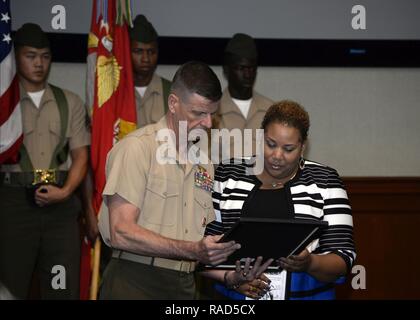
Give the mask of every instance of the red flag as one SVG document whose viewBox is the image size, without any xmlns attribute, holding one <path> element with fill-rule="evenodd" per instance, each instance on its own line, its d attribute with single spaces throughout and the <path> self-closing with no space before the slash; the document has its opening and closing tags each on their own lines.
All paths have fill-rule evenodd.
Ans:
<svg viewBox="0 0 420 320">
<path fill-rule="evenodd" d="M 92 107 L 92 129 L 91 162 L 94 180 L 93 206 L 97 214 L 102 201 L 101 195 L 105 185 L 105 166 L 107 154 L 114 144 L 126 134 L 136 129 L 136 110 L 130 51 L 130 45 L 127 26 L 124 17 L 131 25 L 130 8 L 130 0 L 108 0 L 94 1 L 92 15 L 91 31 L 89 35 L 88 78 L 88 105 Z M 90 244 L 83 243 L 82 251 L 80 299 L 87 299 L 90 285 Z M 89 96 L 89 87 L 93 88 L 93 95 Z M 94 76 L 89 78 L 89 70 L 91 71 Z"/>
<path fill-rule="evenodd" d="M 16 163 L 18 159 L 18 152 L 23 140 L 22 120 L 20 104 L 19 85 L 18 78 L 16 72 L 13 47 L 11 37 L 11 24 L 10 5 L 9 0 L 0 2 L 0 12 L 2 17 L 0 23 L 0 34 L 3 38 L 0 42 L 0 164 L 5 163 Z"/>
</svg>

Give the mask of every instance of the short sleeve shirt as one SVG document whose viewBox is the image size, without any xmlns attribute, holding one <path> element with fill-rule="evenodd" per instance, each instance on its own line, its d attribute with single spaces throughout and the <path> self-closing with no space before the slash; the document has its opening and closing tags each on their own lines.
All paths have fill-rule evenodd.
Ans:
<svg viewBox="0 0 420 320">
<path fill-rule="evenodd" d="M 21 97 L 20 101 L 22 113 L 22 119 L 24 139 L 23 142 L 27 150 L 34 169 L 49 169 L 53 153 L 61 138 L 61 120 L 56 100 L 52 91 L 51 87 L 47 85 L 41 100 L 39 108 L 37 108 L 22 86 L 20 86 Z M 68 106 L 69 115 L 65 135 L 66 140 L 69 144 L 70 150 L 90 145 L 90 132 L 89 134 L 86 118 L 86 110 L 82 101 L 77 95 L 67 90 L 63 90 Z M 21 171 L 19 164 L 15 165 L 7 165 L 2 166 L 2 171 Z M 69 166 L 68 161 L 59 166 L 59 170 L 68 170 Z"/>
<path fill-rule="evenodd" d="M 137 224 L 163 236 L 178 240 L 197 241 L 203 237 L 206 224 L 214 220 L 215 216 L 212 205 L 211 189 L 206 188 L 203 179 L 208 182 L 213 180 L 214 174 L 213 166 L 207 156 L 207 163 L 194 164 L 166 163 L 159 161 L 159 152 L 165 147 L 165 143 L 157 141 L 158 130 L 167 130 L 166 117 L 163 117 L 159 122 L 137 130 L 124 138 L 114 146 L 108 156 L 106 168 L 106 185 L 103 192 L 104 200 L 100 212 L 99 224 L 101 233 L 106 243 L 109 244 L 109 212 L 105 196 L 117 194 L 141 210 Z"/>
<path fill-rule="evenodd" d="M 143 97 L 141 97 L 139 93 L 135 91 L 136 104 L 137 120 L 137 127 L 141 128 L 149 124 L 157 123 L 165 114 L 165 108 L 163 90 L 162 82 L 162 78 L 155 74 L 152 79 L 147 88 Z"/>
</svg>

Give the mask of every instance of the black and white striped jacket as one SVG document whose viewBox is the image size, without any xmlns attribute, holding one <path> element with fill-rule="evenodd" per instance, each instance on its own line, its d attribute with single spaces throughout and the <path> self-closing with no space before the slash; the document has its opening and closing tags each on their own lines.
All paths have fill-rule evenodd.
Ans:
<svg viewBox="0 0 420 320">
<path fill-rule="evenodd" d="M 312 243 L 311 249 L 314 254 L 321 254 L 334 253 L 342 257 L 346 262 L 348 271 L 350 271 L 356 256 L 353 238 L 353 223 L 349 201 L 343 183 L 335 169 L 326 166 L 312 161 L 305 160 L 304 170 L 299 170 L 295 177 L 285 185 L 289 205 L 295 218 L 320 220 L 327 221 L 329 225 L 318 240 Z M 206 229 L 206 234 L 210 235 L 221 234 L 229 230 L 234 223 L 240 219 L 242 208 L 247 201 L 252 201 L 253 192 L 259 188 L 261 183 L 254 175 L 247 175 L 245 171 L 251 167 L 250 160 L 243 159 L 239 164 L 232 162 L 218 166 L 215 175 L 213 198 L 213 203 L 216 215 L 216 220 L 209 224 Z"/>
</svg>

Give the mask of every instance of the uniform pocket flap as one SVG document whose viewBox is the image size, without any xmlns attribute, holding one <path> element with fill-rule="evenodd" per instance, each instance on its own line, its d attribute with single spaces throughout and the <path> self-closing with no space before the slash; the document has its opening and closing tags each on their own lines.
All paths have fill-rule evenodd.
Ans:
<svg viewBox="0 0 420 320">
<path fill-rule="evenodd" d="M 176 182 L 165 179 L 159 178 L 161 177 L 150 176 L 147 184 L 146 189 L 155 194 L 163 198 L 173 197 L 179 195 L 179 191 Z"/>
<path fill-rule="evenodd" d="M 32 132 L 34 131 L 35 127 L 35 121 L 30 121 L 30 119 L 26 119 L 24 120 L 23 131 L 25 135 L 27 135 Z"/>
<path fill-rule="evenodd" d="M 211 193 L 207 191 L 203 190 L 199 190 L 195 192 L 194 200 L 202 207 L 206 209 L 212 208 L 212 202 Z"/>
<path fill-rule="evenodd" d="M 52 121 L 50 122 L 49 123 L 49 128 L 50 132 L 51 132 L 56 135 L 59 136 L 61 135 L 61 127 L 60 122 L 56 121 Z"/>
</svg>

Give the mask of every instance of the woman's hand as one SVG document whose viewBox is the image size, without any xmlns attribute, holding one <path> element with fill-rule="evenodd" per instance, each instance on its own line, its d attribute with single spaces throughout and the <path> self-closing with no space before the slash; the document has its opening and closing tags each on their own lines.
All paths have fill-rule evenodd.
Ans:
<svg viewBox="0 0 420 320">
<path fill-rule="evenodd" d="M 306 272 L 309 270 L 311 263 L 312 259 L 311 255 L 307 249 L 305 249 L 298 255 L 293 255 L 286 258 L 283 257 L 278 259 L 277 262 L 280 267 L 290 272 Z"/>
<path fill-rule="evenodd" d="M 291 256 L 288 258 L 281 258 L 277 260 L 278 265 L 285 270 L 292 272 L 306 272 L 319 281 L 327 283 L 335 282 L 339 277 L 345 275 L 347 272 L 347 266 L 343 258 L 334 253 L 330 253 L 324 255 L 310 254 L 306 249 L 297 256 Z"/>
<path fill-rule="evenodd" d="M 265 274 L 261 274 L 261 276 L 260 277 L 249 282 L 247 282 L 239 286 L 236 290 L 238 292 L 248 297 L 253 299 L 257 299 L 257 300 L 264 296 L 270 289 L 270 286 L 271 280 L 268 279 Z"/>
<path fill-rule="evenodd" d="M 251 259 L 249 258 L 246 259 L 243 269 L 241 267 L 240 261 L 236 261 L 236 271 L 227 271 L 225 275 L 225 284 L 229 288 L 234 288 L 235 290 L 239 288 L 242 284 L 251 282 L 256 279 L 260 278 L 264 272 L 273 261 L 273 259 L 268 259 L 265 263 L 261 265 L 263 259 L 260 255 L 255 261 L 254 265 L 251 267 Z"/>
</svg>

